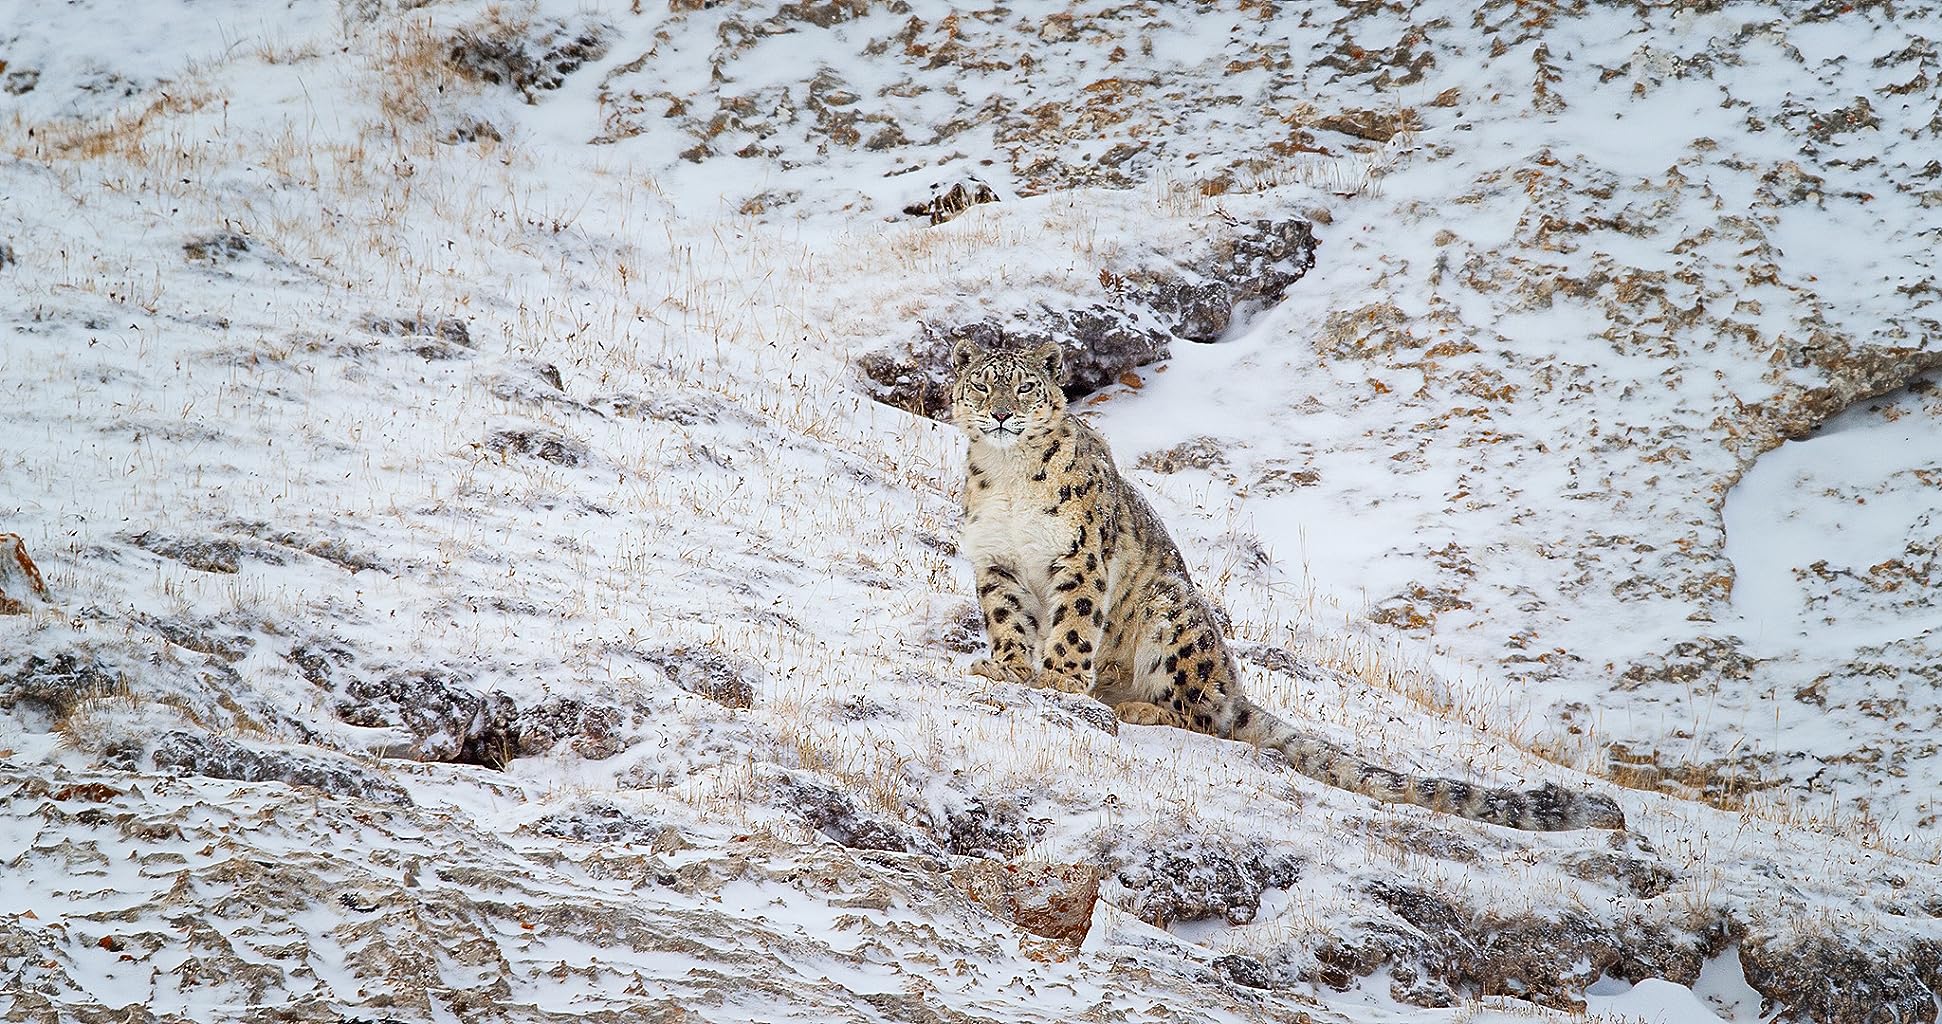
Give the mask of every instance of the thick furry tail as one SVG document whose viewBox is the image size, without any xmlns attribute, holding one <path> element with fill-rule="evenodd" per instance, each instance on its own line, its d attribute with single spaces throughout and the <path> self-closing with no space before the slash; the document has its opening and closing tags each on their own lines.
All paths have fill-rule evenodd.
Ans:
<svg viewBox="0 0 1942 1024">
<path fill-rule="evenodd" d="M 1414 804 L 1442 812 L 1522 830 L 1547 831 L 1593 828 L 1623 829 L 1625 815 L 1614 800 L 1599 794 L 1573 792 L 1551 782 L 1530 790 L 1492 788 L 1454 779 L 1408 775 L 1377 766 L 1316 737 L 1299 732 L 1285 721 L 1249 701 L 1237 716 L 1231 737 L 1284 755 L 1299 773 L 1333 786 L 1387 802 Z"/>
</svg>

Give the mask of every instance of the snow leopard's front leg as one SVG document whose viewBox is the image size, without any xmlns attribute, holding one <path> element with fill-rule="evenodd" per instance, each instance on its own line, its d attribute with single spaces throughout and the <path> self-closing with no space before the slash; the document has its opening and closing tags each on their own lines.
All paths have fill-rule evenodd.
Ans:
<svg viewBox="0 0 1942 1024">
<path fill-rule="evenodd" d="M 1071 551 L 1053 562 L 1042 642 L 1040 670 L 1031 685 L 1075 693 L 1091 693 L 1096 681 L 1096 667 L 1105 616 L 1105 573 L 1096 531 L 1083 525 Z"/>
<path fill-rule="evenodd" d="M 991 657 L 974 663 L 970 669 L 971 673 L 1000 682 L 1027 682 L 1033 678 L 1032 664 L 1040 631 L 1037 601 L 1009 566 L 993 563 L 977 568 L 977 591 L 991 650 Z"/>
</svg>

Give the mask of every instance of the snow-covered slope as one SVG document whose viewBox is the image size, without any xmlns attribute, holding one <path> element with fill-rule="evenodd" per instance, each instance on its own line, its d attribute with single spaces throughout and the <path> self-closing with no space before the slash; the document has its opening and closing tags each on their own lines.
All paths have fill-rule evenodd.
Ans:
<svg viewBox="0 0 1942 1024">
<path fill-rule="evenodd" d="M 1472 20 L 1353 7 L 857 4 L 705 5 L 25 5 L 0 21 L 1 531 L 20 534 L 47 592 L 0 574 L 27 612 L 0 619 L 0 913 L 0 1004 L 10 1019 L 489 1020 L 1248 1020 L 1499 1016 L 1499 1001 L 1678 1019 L 1933 1020 L 1942 983 L 1931 638 L 1935 412 L 1924 388 L 1840 413 L 1933 367 L 1933 24 L 1860 12 L 1487 6 Z M 910 340 L 919 320 L 1113 301 L 1115 275 L 1161 263 L 1236 221 L 1312 216 L 1324 247 L 1285 301 L 1085 402 L 1229 611 L 1259 699 L 1396 767 L 1601 789 L 1626 805 L 1627 832 L 1528 836 L 1366 801 L 1292 775 L 1235 743 L 1113 723 L 1096 705 L 964 676 L 979 631 L 953 538 L 960 441 L 949 428 L 867 400 L 855 358 Z M 1014 927 L 984 896 L 1016 876 L 1071 887 L 1091 928 L 1080 947 Z M 991 179 L 1006 198 L 934 228 L 897 211 L 958 173 Z"/>
<path fill-rule="evenodd" d="M 1289 303 L 1197 372 L 1105 415 L 1127 458 L 1207 437 L 1224 452 L 1213 498 L 1251 525 L 1280 580 L 1333 593 L 1350 612 L 1431 640 L 1537 702 L 1543 743 L 1582 756 L 1615 742 L 1607 771 L 1726 803 L 1804 798 L 1821 814 L 1860 814 L 1902 839 L 1934 826 L 1942 763 L 1925 737 L 1937 728 L 1929 550 L 1935 486 L 1915 477 L 1865 552 L 1818 545 L 1744 566 L 1727 557 L 1723 504 L 1742 474 L 1784 438 L 1803 438 L 1857 400 L 1904 387 L 1942 363 L 1934 256 L 1942 229 L 1934 12 L 1866 5 L 1482 6 L 1472 13 L 1349 6 L 1089 4 L 987 9 L 805 2 L 777 7 L 716 5 L 674 19 L 600 80 L 600 127 L 573 126 L 676 184 L 769 223 L 859 224 L 886 215 L 930 181 L 965 169 L 1025 194 L 1114 185 L 1245 218 L 1263 188 L 1275 210 L 1321 213 L 1332 250 Z M 1798 572 L 1836 578 L 1832 590 L 1749 611 L 1749 592 Z M 1936 470 L 1934 418 L 1904 420 L 1906 472 Z M 886 328 L 874 304 L 846 328 L 865 344 Z M 1819 516 L 1842 516 L 1851 496 L 1830 494 Z M 979 298 L 1014 305 L 1009 280 Z M 1086 253 L 1087 269 L 1112 267 L 1109 253 Z M 1870 627 L 1884 598 L 1899 614 Z"/>
</svg>

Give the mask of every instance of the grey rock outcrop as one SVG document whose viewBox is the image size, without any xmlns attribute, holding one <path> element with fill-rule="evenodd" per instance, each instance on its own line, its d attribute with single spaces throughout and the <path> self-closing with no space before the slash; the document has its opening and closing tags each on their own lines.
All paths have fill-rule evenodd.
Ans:
<svg viewBox="0 0 1942 1024">
<path fill-rule="evenodd" d="M 1113 384 L 1135 369 L 1168 358 L 1175 340 L 1214 342 L 1231 326 L 1237 312 L 1278 302 L 1287 287 L 1313 268 L 1317 241 L 1307 219 L 1288 218 L 1228 225 L 1211 239 L 1205 251 L 1182 259 L 1167 269 L 1100 273 L 1112 300 L 1066 309 L 1041 308 L 999 313 L 968 321 L 923 319 L 909 342 L 861 355 L 855 360 L 869 395 L 879 402 L 934 418 L 949 417 L 949 352 L 961 340 L 989 348 L 1026 348 L 1054 341 L 1064 350 L 1067 395 L 1075 398 Z"/>
</svg>

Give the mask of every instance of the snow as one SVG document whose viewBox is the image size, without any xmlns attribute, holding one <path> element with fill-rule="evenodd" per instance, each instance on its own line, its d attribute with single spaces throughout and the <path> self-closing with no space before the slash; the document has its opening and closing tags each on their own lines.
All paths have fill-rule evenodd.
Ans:
<svg viewBox="0 0 1942 1024">
<path fill-rule="evenodd" d="M 1933 480 L 1942 475 L 1942 407 L 1913 393 L 1903 393 L 1884 401 L 1865 403 L 1834 418 L 1811 438 L 1786 443 L 1767 455 L 1745 474 L 1726 501 L 1727 555 L 1735 564 L 1734 608 L 1742 618 L 1751 650 L 1763 657 L 1785 657 L 1808 645 L 1868 646 L 1916 637 L 1942 625 L 1942 615 L 1933 609 L 1872 609 L 1863 601 L 1844 606 L 1818 594 L 1808 582 L 1818 561 L 1849 569 L 1863 569 L 1903 554 L 1906 542 L 1935 534 L 1942 502 Z M 1825 627 L 1839 622 L 1838 635 Z"/>
<path fill-rule="evenodd" d="M 1722 1021 L 1692 989 L 1654 979 L 1647 979 L 1620 992 L 1606 994 L 1595 992 L 1596 986 L 1587 992 L 1587 1012 L 1619 1020 L 1637 1021 L 1641 1024 L 1714 1024 Z"/>
<path fill-rule="evenodd" d="M 1932 665 L 1938 461 L 1936 390 L 1902 387 L 1769 450 L 1718 436 L 1825 376 L 1789 353 L 1846 339 L 1931 345 L 1935 224 L 1919 109 L 1882 91 L 1914 75 L 1893 53 L 1939 32 L 1926 12 L 1772 26 L 1762 4 L 1696 14 L 1599 8 L 1546 26 L 1420 25 L 1389 9 L 1285 13 L 1029 4 L 1003 15 L 920 1 L 819 28 L 756 6 L 197 3 L 0 10 L 0 76 L 37 69 L 34 88 L 0 95 L 0 328 L 0 511 L 46 572 L 54 605 L 0 621 L 0 677 L 64 653 L 113 684 L 62 698 L 0 692 L 0 937 L 10 943 L 0 1014 L 33 1013 L 29 999 L 238 1020 L 271 1003 L 406 1020 L 551 1019 L 692 1005 L 711 1020 L 886 1019 L 935 1004 L 996 1019 L 1522 1019 L 1570 1015 L 1464 991 L 1449 1010 L 1402 1002 L 1393 963 L 1339 991 L 1312 981 L 1319 951 L 1419 929 L 1371 893 L 1402 881 L 1468 909 L 1554 921 L 1565 908 L 1680 935 L 1703 910 L 1771 936 L 1866 920 L 1881 949 L 1937 934 L 1914 894 L 1936 888 Z M 1308 671 L 1246 667 L 1256 697 L 1322 735 L 1400 768 L 1617 793 L 1630 832 L 1529 837 L 1364 800 L 1260 764 L 1240 745 L 1153 727 L 1100 732 L 1050 696 L 969 678 L 944 638 L 970 608 L 968 567 L 953 552 L 961 438 L 861 396 L 851 362 L 934 321 L 1110 301 L 1100 271 L 1167 266 L 1223 220 L 1325 214 L 1319 263 L 1284 299 L 1083 406 L 1232 617 L 1239 642 L 1292 654 Z M 769 793 L 779 771 L 829 784 L 874 821 L 935 840 L 975 805 L 1018 828 L 1014 860 L 1132 865 L 1169 842 L 1289 857 L 1299 877 L 1262 892 L 1254 921 L 1139 922 L 1111 869 L 1085 946 L 1053 954 L 953 893 L 920 854 L 843 849 Z M 289 785 L 152 771 L 144 745 L 175 729 L 332 757 L 410 794 L 409 807 Z M 451 32 L 548 20 L 607 28 L 605 52 L 530 98 L 442 64 Z M 1765 1014 L 1732 947 L 1693 982 L 1592 980 L 1587 1013 L 1643 1021 L 1748 1023 Z M 520 714 L 575 699 L 615 716 L 490 768 L 431 756 L 493 713 L 485 705 L 416 731 L 411 716 L 490 694 Z M 1701 767 L 1755 757 L 1766 788 L 1743 803 L 1614 786 L 1610 744 Z M 1694 636 L 1730 636 L 1755 663 L 1745 678 L 1627 679 Z M 1283 152 L 1317 113 L 1407 106 L 1424 122 L 1381 146 L 1325 130 Z M 883 115 L 907 143 L 843 145 L 809 102 L 819 70 L 858 99 L 824 109 Z M 935 228 L 897 215 L 933 183 L 973 174 L 1004 198 Z M 753 696 L 744 709 L 683 689 L 657 658 L 714 650 Z M 565 840 L 531 826 L 600 801 L 641 823 L 620 842 Z M 1342 44 L 1435 54 L 1420 80 L 1383 85 Z M 1226 463 L 1172 474 L 1131 468 L 1141 455 L 1210 436 Z M 1867 94 L 1882 125 L 1814 140 L 1811 121 Z M 1060 128 L 1004 138 L 987 105 L 1047 109 Z M 1275 989 L 1222 983 L 1208 965 L 1228 953 L 1257 961 Z M 1604 854 L 1665 871 L 1661 892 L 1585 864 Z M 1560 71 L 1555 110 L 1530 100 L 1540 38 Z M 1778 195 L 1785 161 L 1823 179 L 1796 200 Z M 928 62 L 953 35 L 988 66 Z M 1075 14 L 1077 41 L 1039 37 L 1053 12 Z M 1122 139 L 1151 147 L 1109 166 Z"/>
<path fill-rule="evenodd" d="M 1696 982 L 1690 988 L 1656 979 L 1646 979 L 1634 984 L 1606 976 L 1586 988 L 1587 1014 L 1615 1020 L 1637 1021 L 1641 1024 L 1757 1024 L 1771 1018 L 1761 1013 L 1762 999 L 1748 983 L 1737 946 L 1729 946 L 1724 952 L 1707 960 Z"/>
</svg>

